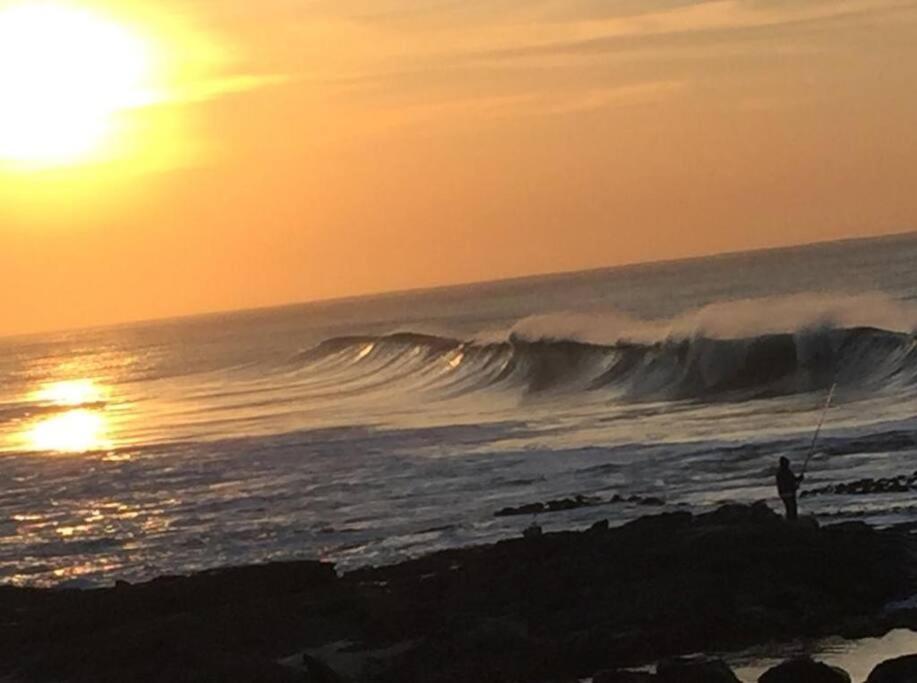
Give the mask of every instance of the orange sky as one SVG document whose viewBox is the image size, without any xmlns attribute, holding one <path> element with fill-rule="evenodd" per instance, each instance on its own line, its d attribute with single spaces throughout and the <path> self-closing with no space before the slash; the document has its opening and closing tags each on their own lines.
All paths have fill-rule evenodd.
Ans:
<svg viewBox="0 0 917 683">
<path fill-rule="evenodd" d="M 917 227 L 917 194 L 912 188 L 917 166 L 917 3 L 876 0 L 715 0 L 707 3 L 670 0 L 167 0 L 122 0 L 117 10 L 156 39 L 170 64 L 172 96 L 126 113 L 121 137 L 144 154 L 91 160 L 62 169 L 0 171 L 0 333 L 15 333 L 565 270 L 896 231 Z M 70 0 L 70 4 L 111 12 L 113 0 Z"/>
</svg>

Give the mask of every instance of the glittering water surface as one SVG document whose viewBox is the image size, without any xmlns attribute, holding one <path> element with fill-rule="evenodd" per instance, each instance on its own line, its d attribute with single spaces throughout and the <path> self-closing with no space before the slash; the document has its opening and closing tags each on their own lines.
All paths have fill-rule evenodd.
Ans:
<svg viewBox="0 0 917 683">
<path fill-rule="evenodd" d="M 0 580 L 21 584 L 90 583 L 279 558 L 326 557 L 346 566 L 386 562 L 438 548 L 514 536 L 529 519 L 493 516 L 502 507 L 572 495 L 660 497 L 668 508 L 703 509 L 722 502 L 772 498 L 772 467 L 780 453 L 801 462 L 832 383 L 838 390 L 805 483 L 812 489 L 865 477 L 909 475 L 917 468 L 917 356 L 913 332 L 917 324 L 917 238 L 903 237 L 575 274 L 309 305 L 0 340 Z M 803 508 L 827 521 L 854 516 L 882 524 L 915 517 L 911 493 L 860 495 L 823 494 L 804 499 Z M 649 511 L 634 502 L 549 514 L 539 520 L 548 529 L 588 524 L 600 517 L 620 522 Z"/>
</svg>

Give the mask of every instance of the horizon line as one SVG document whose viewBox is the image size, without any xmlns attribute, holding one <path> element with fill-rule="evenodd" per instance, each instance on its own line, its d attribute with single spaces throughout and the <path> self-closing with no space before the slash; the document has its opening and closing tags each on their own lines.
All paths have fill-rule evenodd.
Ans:
<svg viewBox="0 0 917 683">
<path fill-rule="evenodd" d="M 323 304 L 335 304 L 376 298 L 393 297 L 471 287 L 515 283 L 536 279 L 542 279 L 650 266 L 692 262 L 748 254 L 759 254 L 858 242 L 870 242 L 917 236 L 917 229 L 909 229 L 877 235 L 846 237 L 747 249 L 730 249 L 699 255 L 630 262 L 612 265 L 553 271 L 546 271 L 491 279 L 473 280 L 454 283 L 367 292 L 338 296 L 300 300 L 238 308 L 225 308 L 147 318 L 128 319 L 119 321 L 72 327 L 40 329 L 22 332 L 0 333 L 0 340 L 5 341 L 38 336 L 111 329 L 140 325 L 182 321 L 190 319 L 261 312 Z"/>
</svg>

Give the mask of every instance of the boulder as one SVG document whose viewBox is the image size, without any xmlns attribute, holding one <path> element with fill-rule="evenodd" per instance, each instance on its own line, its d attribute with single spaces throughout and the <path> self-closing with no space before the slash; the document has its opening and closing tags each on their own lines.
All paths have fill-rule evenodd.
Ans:
<svg viewBox="0 0 917 683">
<path fill-rule="evenodd" d="M 917 683 L 917 654 L 912 654 L 884 661 L 876 666 L 872 671 L 868 677 L 866 683 Z"/>
<path fill-rule="evenodd" d="M 690 658 L 679 658 L 664 660 L 658 663 L 656 680 L 662 683 L 741 683 L 726 663 L 719 659 L 713 659 L 702 657 L 692 657 Z"/>
<path fill-rule="evenodd" d="M 841 669 L 817 662 L 807 657 L 802 657 L 786 661 L 770 669 L 758 678 L 758 683 L 851 683 L 850 676 Z"/>
</svg>

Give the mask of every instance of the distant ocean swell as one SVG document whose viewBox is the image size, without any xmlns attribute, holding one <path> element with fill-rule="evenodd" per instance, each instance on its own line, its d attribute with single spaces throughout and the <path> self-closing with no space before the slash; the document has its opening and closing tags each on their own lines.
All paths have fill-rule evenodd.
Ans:
<svg viewBox="0 0 917 683">
<path fill-rule="evenodd" d="M 917 344 L 912 334 L 867 327 L 827 328 L 771 333 L 735 339 L 712 338 L 707 336 L 673 337 L 650 343 L 621 341 L 603 344 L 567 339 L 529 339 L 514 333 L 503 341 L 481 342 L 406 332 L 380 336 L 352 336 L 329 339 L 297 356 L 293 364 L 313 377 L 316 390 L 323 382 L 330 394 L 398 389 L 433 392 L 441 396 L 456 396 L 483 391 L 514 391 L 527 395 L 592 391 L 606 391 L 621 399 L 635 401 L 672 400 L 746 400 L 751 398 L 792 395 L 826 388 L 834 383 L 863 390 L 893 387 L 907 388 L 917 383 Z"/>
</svg>

